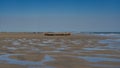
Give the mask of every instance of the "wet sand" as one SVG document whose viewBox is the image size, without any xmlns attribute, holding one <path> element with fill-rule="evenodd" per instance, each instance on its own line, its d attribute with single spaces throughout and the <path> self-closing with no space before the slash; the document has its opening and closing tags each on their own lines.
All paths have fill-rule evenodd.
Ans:
<svg viewBox="0 0 120 68">
<path fill-rule="evenodd" d="M 42 34 L 32 34 L 28 33 L 24 34 L 20 33 L 17 34 L 13 33 L 1 33 L 0 36 L 0 68 L 120 68 L 120 37 L 118 38 L 114 38 L 114 36 L 104 36 L 98 35 L 76 34 L 69 36 L 45 36 Z"/>
</svg>

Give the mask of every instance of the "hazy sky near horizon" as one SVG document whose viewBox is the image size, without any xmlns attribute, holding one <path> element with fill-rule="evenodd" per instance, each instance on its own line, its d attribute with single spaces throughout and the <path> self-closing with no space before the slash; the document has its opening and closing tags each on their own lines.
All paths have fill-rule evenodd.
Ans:
<svg viewBox="0 0 120 68">
<path fill-rule="evenodd" d="M 38 31 L 42 32 L 47 31 L 58 31 L 56 32 L 63 31 L 75 31 L 82 32 L 86 31 L 91 32 L 93 31 L 98 32 L 105 32 L 103 31 L 112 32 L 120 32 L 120 0 L 0 0 L 0 31 L 15 32 L 29 32 Z"/>
</svg>

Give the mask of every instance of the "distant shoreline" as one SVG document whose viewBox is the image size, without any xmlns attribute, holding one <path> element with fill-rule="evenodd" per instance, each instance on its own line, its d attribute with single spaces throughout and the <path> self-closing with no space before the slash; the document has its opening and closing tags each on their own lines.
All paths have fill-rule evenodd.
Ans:
<svg viewBox="0 0 120 68">
<path fill-rule="evenodd" d="M 111 33 L 116 34 L 120 34 L 120 32 L 73 32 L 67 31 L 70 33 L 84 33 L 88 34 L 86 33 L 91 34 L 102 34 L 100 33 L 107 34 L 113 34 Z M 45 32 L 0 32 L 1 33 L 47 33 Z M 64 31 L 62 32 L 48 32 L 51 33 L 66 33 Z"/>
<path fill-rule="evenodd" d="M 47 38 L 47 39 L 51 38 L 49 39 L 53 38 L 60 39 L 58 38 L 69 39 L 104 39 L 109 37 L 97 35 L 93 34 L 81 34 L 83 33 L 78 34 L 80 33 L 76 34 L 72 33 L 69 35 L 59 35 L 55 36 L 57 35 L 50 36 L 46 36 L 44 32 L 0 32 L 0 38 Z M 54 35 L 54 32 L 53 33 Z M 64 32 L 63 31 L 63 33 L 64 33 Z"/>
</svg>

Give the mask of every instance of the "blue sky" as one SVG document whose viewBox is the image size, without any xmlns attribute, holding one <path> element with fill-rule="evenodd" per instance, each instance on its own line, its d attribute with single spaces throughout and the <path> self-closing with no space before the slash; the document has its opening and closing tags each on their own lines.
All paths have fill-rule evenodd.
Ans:
<svg viewBox="0 0 120 68">
<path fill-rule="evenodd" d="M 93 31 L 98 32 L 105 32 L 103 31 L 112 32 L 120 32 L 120 0 L 0 0 L 0 31 L 15 32 L 29 32 L 38 31 L 42 32 L 49 31 L 58 31 L 56 32 L 63 31 L 73 31 L 82 32 L 86 31 L 91 32 Z"/>
</svg>

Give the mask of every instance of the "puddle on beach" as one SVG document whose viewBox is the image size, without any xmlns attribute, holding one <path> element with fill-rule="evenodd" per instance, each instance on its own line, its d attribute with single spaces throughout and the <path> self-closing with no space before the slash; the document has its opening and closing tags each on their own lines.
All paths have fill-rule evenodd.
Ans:
<svg viewBox="0 0 120 68">
<path fill-rule="evenodd" d="M 120 68 L 120 66 L 109 65 L 101 64 L 92 64 L 90 65 L 95 67 L 95 68 L 99 67 L 100 68 Z"/>
<path fill-rule="evenodd" d="M 116 50 L 120 50 L 120 39 L 105 39 L 107 40 L 102 40 L 98 43 L 108 44 L 108 45 L 103 47 L 103 49 L 107 49 Z"/>
<path fill-rule="evenodd" d="M 77 58 L 81 58 L 87 61 L 92 62 L 98 62 L 105 61 L 109 61 L 112 62 L 110 61 L 115 62 L 120 62 L 120 59 L 112 58 L 99 57 L 96 57 L 92 56 L 94 57 L 90 56 L 81 56 Z"/>
<path fill-rule="evenodd" d="M 5 54 L 0 56 L 0 61 L 5 61 L 6 63 L 8 63 L 8 64 L 18 64 L 18 65 L 30 65 L 30 66 L 44 66 L 45 64 L 43 63 L 49 62 L 54 60 L 54 58 L 48 55 L 45 55 L 44 58 L 41 61 L 18 60 L 18 59 L 13 59 L 13 58 L 10 58 L 10 56 L 21 56 L 22 54 Z M 45 68 L 50 68 L 49 66 Z M 29 67 L 29 68 L 34 68 L 34 67 Z M 39 57 L 36 57 L 36 58 L 39 58 Z M 2 62 L 0 62 L 1 64 Z M 24 55 L 23 56 L 24 56 Z M 52 67 L 51 68 L 52 68 Z"/>
</svg>

